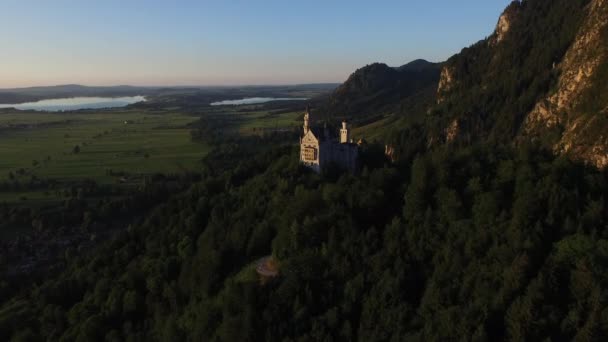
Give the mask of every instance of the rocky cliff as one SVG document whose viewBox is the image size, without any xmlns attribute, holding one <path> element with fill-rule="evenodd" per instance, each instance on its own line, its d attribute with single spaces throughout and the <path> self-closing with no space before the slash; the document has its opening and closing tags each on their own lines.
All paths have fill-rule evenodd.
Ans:
<svg viewBox="0 0 608 342">
<path fill-rule="evenodd" d="M 608 0 L 527 0 L 512 2 L 500 17 L 492 35 L 449 59 L 443 67 L 437 90 L 437 104 L 432 112 L 435 117 L 428 124 L 439 122 L 440 127 L 429 127 L 430 135 L 428 139 L 434 143 L 467 144 L 476 141 L 516 142 L 537 141 L 559 154 L 566 154 L 602 168 L 608 166 Z"/>
<path fill-rule="evenodd" d="M 445 94 L 449 92 L 452 88 L 453 84 L 453 70 L 448 66 L 444 66 L 441 71 L 440 78 L 438 86 L 437 95 L 437 102 L 439 103 L 443 102 L 445 98 L 444 99 Z"/>
<path fill-rule="evenodd" d="M 606 119 L 608 112 L 608 102 L 606 97 L 592 97 L 593 89 L 600 88 L 608 81 L 602 73 L 608 62 L 608 0 L 593 0 L 585 9 L 586 14 L 585 19 L 574 41 L 559 64 L 555 65 L 556 71 L 559 75 L 556 88 L 540 99 L 526 118 L 524 125 L 524 136 L 536 136 L 543 135 L 547 129 L 556 129 L 561 132 L 555 140 L 551 142 L 553 150 L 557 153 L 565 153 L 589 162 L 601 168 L 608 166 L 608 129 Z M 586 102 L 593 102 L 591 111 L 585 106 Z"/>
<path fill-rule="evenodd" d="M 499 18 L 496 28 L 493 35 L 489 41 L 490 45 L 494 46 L 498 44 L 503 41 L 506 36 L 519 17 L 519 13 L 523 6 L 520 1 L 515 1 L 510 4 Z"/>
</svg>

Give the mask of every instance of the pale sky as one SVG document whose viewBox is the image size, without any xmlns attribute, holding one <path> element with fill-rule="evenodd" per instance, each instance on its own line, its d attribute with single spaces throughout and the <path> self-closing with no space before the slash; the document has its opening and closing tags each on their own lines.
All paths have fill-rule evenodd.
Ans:
<svg viewBox="0 0 608 342">
<path fill-rule="evenodd" d="M 305 1 L 219 1 L 57 0 L 0 0 L 0 31 L 2 45 L 0 52 L 0 88 L 76 83 L 88 85 L 220 85 L 342 82 L 357 68 L 373 62 L 384 62 L 394 67 L 418 58 L 441 62 L 467 46 L 491 34 L 500 14 L 510 1 L 506 0 L 350 1 L 309 0 Z"/>
</svg>

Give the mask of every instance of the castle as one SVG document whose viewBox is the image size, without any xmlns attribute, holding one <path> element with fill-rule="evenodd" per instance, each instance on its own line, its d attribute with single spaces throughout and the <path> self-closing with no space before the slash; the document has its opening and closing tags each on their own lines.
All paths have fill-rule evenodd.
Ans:
<svg viewBox="0 0 608 342">
<path fill-rule="evenodd" d="M 342 121 L 342 127 L 339 132 L 339 138 L 332 138 L 327 127 L 313 127 L 311 124 L 310 111 L 308 107 L 304 115 L 303 134 L 300 140 L 300 162 L 318 173 L 324 168 L 331 164 L 335 165 L 351 172 L 355 172 L 357 168 L 359 150 L 358 145 L 353 143 L 350 137 L 346 122 Z"/>
</svg>

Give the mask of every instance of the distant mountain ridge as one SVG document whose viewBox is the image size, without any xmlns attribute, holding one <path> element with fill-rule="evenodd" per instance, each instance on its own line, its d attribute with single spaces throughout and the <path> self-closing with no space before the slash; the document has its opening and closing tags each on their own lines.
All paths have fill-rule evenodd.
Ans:
<svg viewBox="0 0 608 342">
<path fill-rule="evenodd" d="M 0 88 L 0 92 L 44 92 L 52 90 L 59 91 L 89 91 L 101 89 L 123 89 L 127 90 L 132 89 L 142 89 L 157 88 L 155 87 L 146 87 L 125 85 L 107 86 L 89 86 L 77 84 L 63 84 L 65 85 L 42 86 L 25 87 L 11 88 Z"/>
<path fill-rule="evenodd" d="M 417 59 L 415 60 L 403 65 L 396 68 L 399 71 L 420 72 L 429 70 L 433 70 L 436 71 L 436 69 L 443 63 L 436 63 L 430 62 L 424 59 Z"/>
<path fill-rule="evenodd" d="M 66 85 L 46 86 L 19 88 L 12 88 L 0 89 L 0 103 L 7 103 L 9 104 L 27 102 L 53 98 L 90 96 L 109 97 L 123 96 L 146 95 L 157 91 L 157 88 L 151 87 L 140 87 L 124 85 L 114 86 L 86 86 L 74 84 Z"/>
<path fill-rule="evenodd" d="M 0 89 L 0 104 L 13 104 L 54 98 L 75 97 L 112 97 L 141 95 L 162 97 L 166 100 L 173 102 L 186 99 L 189 104 L 195 104 L 202 107 L 213 101 L 238 98 L 239 96 L 246 97 L 264 96 L 269 97 L 307 97 L 311 94 L 317 94 L 321 92 L 329 92 L 336 88 L 339 84 L 327 83 L 317 83 L 315 84 L 273 85 L 216 86 L 132 86 L 128 85 L 108 86 L 86 86 L 75 84 L 20 88 Z"/>
<path fill-rule="evenodd" d="M 435 91 L 439 80 L 441 64 L 433 63 L 419 59 L 398 67 L 390 67 L 383 63 L 373 63 L 357 70 L 341 85 L 330 95 L 326 103 L 320 107 L 321 112 L 327 115 L 337 115 L 355 121 L 362 121 L 381 114 L 392 114 L 399 111 L 399 105 L 408 98 L 421 92 L 431 93 Z"/>
</svg>

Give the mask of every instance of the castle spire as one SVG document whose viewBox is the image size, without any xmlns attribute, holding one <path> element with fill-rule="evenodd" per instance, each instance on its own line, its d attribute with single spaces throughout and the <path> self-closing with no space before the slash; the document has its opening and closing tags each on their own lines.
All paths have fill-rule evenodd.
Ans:
<svg viewBox="0 0 608 342">
<path fill-rule="evenodd" d="M 308 105 L 307 105 L 305 114 L 304 115 L 304 121 L 303 128 L 304 134 L 307 134 L 310 128 L 310 113 L 309 115 L 310 110 Z"/>
<path fill-rule="evenodd" d="M 350 138 L 348 129 L 346 121 L 342 121 L 342 127 L 340 131 L 340 143 L 344 144 L 349 142 L 349 138 Z"/>
</svg>

